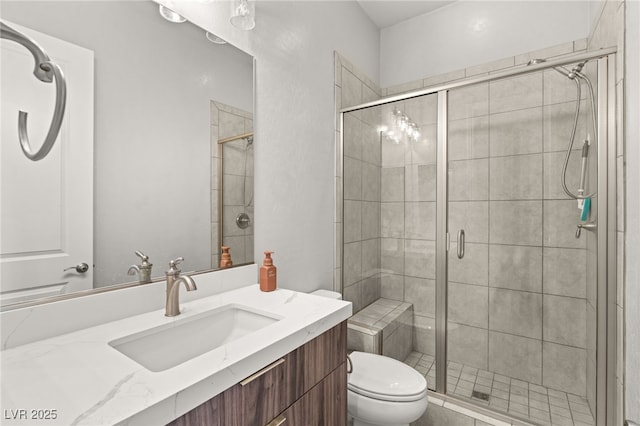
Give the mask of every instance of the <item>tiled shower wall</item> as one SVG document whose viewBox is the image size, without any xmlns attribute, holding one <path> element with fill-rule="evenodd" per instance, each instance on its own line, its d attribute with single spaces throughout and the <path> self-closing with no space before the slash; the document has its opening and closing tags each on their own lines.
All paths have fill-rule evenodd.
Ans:
<svg viewBox="0 0 640 426">
<path fill-rule="evenodd" d="M 344 298 L 353 302 L 353 310 L 354 314 L 380 297 L 380 213 L 381 147 L 377 127 L 379 123 L 379 114 L 375 111 L 359 111 L 345 116 L 345 134 L 344 155 L 337 155 L 337 176 L 336 241 L 341 241 L 342 219 L 344 210 L 344 245 L 339 242 L 336 246 L 336 289 L 340 291 L 340 280 L 344 280 Z M 353 106 L 380 98 L 379 90 L 375 84 L 354 69 L 350 63 L 336 53 L 336 97 L 338 110 L 343 107 Z M 336 140 L 339 146 L 340 136 L 340 125 L 336 122 Z M 345 176 L 343 181 L 341 174 L 342 161 L 344 161 Z M 344 254 L 344 272 L 339 267 L 342 263 L 341 254 Z"/>
<path fill-rule="evenodd" d="M 222 191 L 224 196 L 223 205 L 219 206 L 219 168 L 220 164 L 218 140 L 247 133 L 253 131 L 253 118 L 251 113 L 212 100 L 211 105 L 211 139 L 212 172 L 211 189 L 212 215 L 211 220 L 212 237 L 212 268 L 217 268 L 219 264 L 220 243 L 219 232 L 219 207 L 223 210 L 223 229 L 222 245 L 229 246 L 234 266 L 253 261 L 253 231 L 254 209 L 252 201 L 253 197 L 253 147 L 246 147 L 246 142 L 242 140 L 227 143 L 224 149 L 223 182 L 224 187 Z M 242 229 L 235 224 L 235 217 L 242 212 L 246 212 L 251 220 L 249 227 Z"/>
</svg>

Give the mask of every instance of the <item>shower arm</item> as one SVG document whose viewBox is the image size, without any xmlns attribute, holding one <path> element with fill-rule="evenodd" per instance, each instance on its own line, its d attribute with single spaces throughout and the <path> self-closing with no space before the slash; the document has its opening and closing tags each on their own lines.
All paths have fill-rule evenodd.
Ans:
<svg viewBox="0 0 640 426">
<path fill-rule="evenodd" d="M 34 76 L 43 82 L 48 83 L 55 81 L 56 85 L 56 99 L 54 113 L 48 132 L 42 145 L 38 151 L 32 152 L 27 130 L 27 121 L 28 113 L 20 109 L 18 119 L 18 135 L 23 154 L 32 161 L 37 161 L 47 156 L 54 145 L 60 131 L 64 115 L 66 103 L 66 82 L 62 70 L 55 62 L 51 61 L 49 57 L 39 45 L 34 40 L 14 29 L 0 21 L 0 38 L 2 38 L 13 41 L 25 47 L 33 56 L 35 61 Z"/>
</svg>

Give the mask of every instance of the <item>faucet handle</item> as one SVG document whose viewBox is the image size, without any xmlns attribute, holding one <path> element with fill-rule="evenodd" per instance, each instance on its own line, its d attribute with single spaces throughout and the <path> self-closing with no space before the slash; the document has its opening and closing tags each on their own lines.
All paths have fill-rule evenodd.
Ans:
<svg viewBox="0 0 640 426">
<path fill-rule="evenodd" d="M 183 262 L 184 260 L 184 258 L 183 257 L 179 257 L 177 258 L 169 261 L 169 265 L 171 268 L 175 268 L 178 264 Z"/>
<path fill-rule="evenodd" d="M 142 268 L 150 268 L 154 265 L 149 262 L 149 257 L 142 253 L 141 251 L 137 250 L 136 249 L 135 254 L 141 259 L 141 263 L 139 266 Z"/>
<path fill-rule="evenodd" d="M 136 250 L 135 253 L 138 257 L 140 257 L 143 262 L 148 261 L 149 257 L 144 254 L 140 251 Z"/>
<path fill-rule="evenodd" d="M 183 262 L 185 258 L 181 257 L 169 261 L 169 269 L 166 274 L 176 274 L 180 272 L 180 271 L 177 267 L 178 264 Z"/>
</svg>

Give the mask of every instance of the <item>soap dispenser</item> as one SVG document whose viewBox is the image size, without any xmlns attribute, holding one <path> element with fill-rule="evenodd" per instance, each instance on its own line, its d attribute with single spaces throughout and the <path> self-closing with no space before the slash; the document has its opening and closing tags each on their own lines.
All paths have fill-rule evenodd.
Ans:
<svg viewBox="0 0 640 426">
<path fill-rule="evenodd" d="M 221 246 L 222 252 L 220 262 L 220 268 L 228 268 L 232 266 L 234 266 L 233 265 L 230 252 L 230 247 L 226 246 Z"/>
<path fill-rule="evenodd" d="M 260 290 L 266 292 L 274 291 L 276 288 L 276 268 L 273 264 L 271 256 L 273 252 L 269 251 L 264 251 L 265 257 L 263 261 L 263 265 L 260 269 Z"/>
</svg>

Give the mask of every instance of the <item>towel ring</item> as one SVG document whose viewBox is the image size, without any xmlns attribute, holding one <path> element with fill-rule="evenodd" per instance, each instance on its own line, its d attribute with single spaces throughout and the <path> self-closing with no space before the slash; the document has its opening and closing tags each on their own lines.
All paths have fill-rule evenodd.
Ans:
<svg viewBox="0 0 640 426">
<path fill-rule="evenodd" d="M 54 114 L 48 132 L 42 145 L 38 151 L 32 152 L 27 130 L 27 121 L 28 113 L 24 111 L 20 110 L 18 120 L 18 135 L 22 150 L 26 157 L 33 161 L 37 161 L 47 156 L 53 146 L 58 135 L 62 124 L 66 105 L 66 82 L 62 70 L 57 64 L 50 60 L 48 56 L 44 51 L 35 41 L 0 21 L 0 38 L 4 38 L 16 42 L 27 48 L 34 57 L 35 63 L 34 75 L 41 81 L 49 83 L 55 80 L 56 88 L 56 100 Z"/>
<path fill-rule="evenodd" d="M 40 68 L 46 71 L 52 71 L 56 85 L 56 100 L 54 114 L 48 132 L 42 145 L 38 151 L 34 153 L 32 151 L 27 131 L 27 121 L 28 113 L 21 110 L 19 111 L 18 130 L 19 138 L 22 150 L 25 155 L 33 161 L 37 161 L 47 156 L 54 144 L 58 135 L 63 121 L 66 104 L 66 83 L 62 71 L 58 65 L 51 61 L 46 61 L 40 64 Z"/>
</svg>

